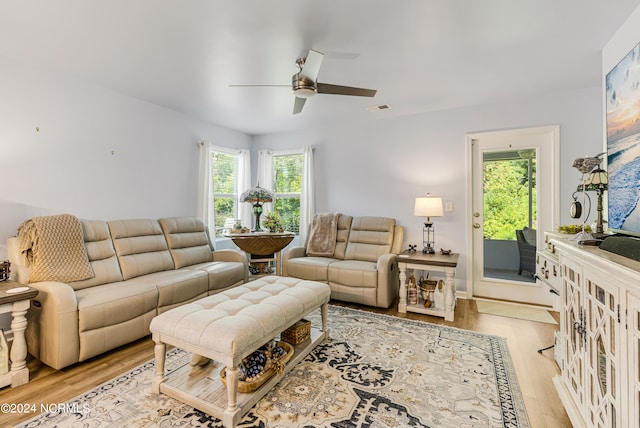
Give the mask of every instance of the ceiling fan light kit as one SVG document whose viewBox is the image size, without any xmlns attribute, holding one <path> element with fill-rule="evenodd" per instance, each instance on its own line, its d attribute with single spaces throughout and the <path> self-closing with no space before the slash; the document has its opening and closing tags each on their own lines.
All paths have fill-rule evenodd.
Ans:
<svg viewBox="0 0 640 428">
<path fill-rule="evenodd" d="M 295 73 L 292 78 L 292 89 L 296 97 L 303 98 L 309 98 L 317 93 L 315 82 L 304 76 L 299 73 Z"/>
</svg>

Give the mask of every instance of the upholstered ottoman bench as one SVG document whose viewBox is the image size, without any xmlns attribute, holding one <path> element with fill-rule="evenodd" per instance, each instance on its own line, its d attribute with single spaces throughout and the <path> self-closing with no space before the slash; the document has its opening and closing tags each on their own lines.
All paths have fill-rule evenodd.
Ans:
<svg viewBox="0 0 640 428">
<path fill-rule="evenodd" d="M 311 339 L 295 347 L 294 355 L 285 367 L 285 374 L 305 357 L 312 349 L 328 337 L 326 322 L 330 289 L 328 285 L 319 282 L 275 276 L 268 276 L 170 310 L 155 317 L 149 325 L 155 345 L 157 374 L 152 383 L 152 391 L 168 395 L 222 420 L 225 427 L 234 427 L 246 412 L 280 380 L 275 375 L 253 393 L 238 393 L 238 367 L 243 359 L 315 309 L 321 308 L 322 329 L 312 328 Z M 172 345 L 219 362 L 226 366 L 226 386 L 221 382 L 219 374 L 220 368 L 209 365 L 201 367 L 186 364 L 165 376 L 165 353 L 167 344 Z"/>
</svg>

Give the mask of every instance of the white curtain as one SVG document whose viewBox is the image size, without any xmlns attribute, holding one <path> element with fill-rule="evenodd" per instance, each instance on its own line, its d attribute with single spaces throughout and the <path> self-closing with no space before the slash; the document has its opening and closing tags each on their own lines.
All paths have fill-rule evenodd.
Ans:
<svg viewBox="0 0 640 428">
<path fill-rule="evenodd" d="M 238 174 L 237 179 L 238 193 L 237 197 L 238 217 L 240 219 L 243 226 L 251 228 L 253 215 L 251 204 L 240 200 L 240 196 L 243 192 L 251 187 L 250 150 L 244 149 L 240 151 L 238 158 Z"/>
<path fill-rule="evenodd" d="M 212 173 L 212 164 L 211 153 L 213 149 L 211 142 L 203 141 L 199 143 L 200 160 L 199 165 L 199 181 L 198 186 L 199 190 L 198 207 L 198 212 L 205 225 L 209 229 L 211 238 L 213 241 L 215 234 L 214 209 L 212 202 L 213 198 Z"/>
<path fill-rule="evenodd" d="M 260 187 L 274 192 L 273 173 L 273 155 L 271 151 L 267 150 L 260 150 L 258 153 L 257 178 L 257 183 Z M 269 212 L 273 211 L 273 203 L 265 203 L 263 206 L 263 213 Z"/>
<path fill-rule="evenodd" d="M 305 146 L 303 153 L 302 178 L 301 189 L 300 223 L 299 238 L 300 245 L 305 245 L 307 237 L 308 229 L 315 213 L 315 202 L 314 191 L 315 187 L 314 178 L 314 163 L 313 146 Z"/>
</svg>

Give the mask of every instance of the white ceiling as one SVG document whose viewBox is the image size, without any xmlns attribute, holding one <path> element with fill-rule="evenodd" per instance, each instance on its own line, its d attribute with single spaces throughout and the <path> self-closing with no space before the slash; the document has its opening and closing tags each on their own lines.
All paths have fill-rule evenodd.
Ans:
<svg viewBox="0 0 640 428">
<path fill-rule="evenodd" d="M 47 71 L 84 80 L 249 134 L 265 134 L 346 121 L 374 119 L 517 99 L 541 93 L 601 85 L 601 49 L 637 6 L 640 0 L 363 0 L 94 0 L 0 0 L 0 59 L 16 61 Z M 374 99 L 320 94 L 308 100 L 302 113 L 292 116 L 294 96 L 288 88 L 229 88 L 229 84 L 288 84 L 296 70 L 295 60 L 312 48 L 326 54 L 318 76 L 320 82 L 379 89 Z M 367 112 L 366 106 L 389 104 L 390 110 Z"/>
</svg>

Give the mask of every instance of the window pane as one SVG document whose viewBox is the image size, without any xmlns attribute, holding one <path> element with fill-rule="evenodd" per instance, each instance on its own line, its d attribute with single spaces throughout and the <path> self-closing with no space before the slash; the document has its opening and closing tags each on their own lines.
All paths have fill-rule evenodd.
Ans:
<svg viewBox="0 0 640 428">
<path fill-rule="evenodd" d="M 212 153 L 212 175 L 213 201 L 209 202 L 214 206 L 215 237 L 222 236 L 224 223 L 227 218 L 236 218 L 237 209 L 236 204 L 237 197 L 236 182 L 236 164 L 237 156 L 218 152 Z"/>
<path fill-rule="evenodd" d="M 536 210 L 536 158 L 526 159 L 517 158 L 517 152 L 514 157 L 508 156 L 511 152 L 486 154 L 483 164 L 484 172 L 484 238 L 499 240 L 515 240 L 515 230 L 526 226 L 535 228 L 537 219 Z"/>
<path fill-rule="evenodd" d="M 214 204 L 215 226 L 216 230 L 215 232 L 215 236 L 222 236 L 223 228 L 226 218 L 235 218 L 234 211 L 235 213 L 234 207 L 235 197 L 214 197 Z"/>
<path fill-rule="evenodd" d="M 273 161 L 273 166 L 275 178 L 274 183 L 275 193 L 301 193 L 302 163 L 302 154 L 294 154 L 296 155 L 274 156 Z"/>
<path fill-rule="evenodd" d="M 302 168 L 303 154 L 293 154 L 289 155 L 274 156 L 273 160 L 274 182 L 274 188 L 276 195 L 276 199 L 274 205 L 274 209 L 280 216 L 282 220 L 284 230 L 298 234 L 300 225 L 300 199 L 302 175 Z"/>
<path fill-rule="evenodd" d="M 235 156 L 222 153 L 213 153 L 212 157 L 213 189 L 214 194 L 218 193 L 235 194 L 235 179 L 236 174 L 235 169 L 236 161 Z"/>
<path fill-rule="evenodd" d="M 299 234 L 300 218 L 300 200 L 299 196 L 294 198 L 278 198 L 274 205 L 274 211 L 280 214 L 282 221 L 283 230 Z"/>
</svg>

